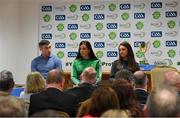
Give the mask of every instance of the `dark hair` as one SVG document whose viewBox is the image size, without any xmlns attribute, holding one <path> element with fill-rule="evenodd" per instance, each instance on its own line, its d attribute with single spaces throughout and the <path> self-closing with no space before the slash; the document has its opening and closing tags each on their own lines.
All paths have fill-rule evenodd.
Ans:
<svg viewBox="0 0 180 118">
<path fill-rule="evenodd" d="M 120 71 L 116 72 L 115 76 L 115 80 L 118 79 L 124 79 L 128 81 L 129 83 L 133 83 L 132 82 L 134 83 L 134 77 L 133 73 L 130 71 L 126 69 L 121 69 L 123 70 L 118 70 Z"/>
<path fill-rule="evenodd" d="M 79 45 L 78 53 L 76 59 L 83 59 L 83 58 L 80 53 L 80 46 L 82 45 L 86 45 L 87 47 L 90 51 L 89 55 L 90 59 L 97 60 L 97 58 L 94 53 L 91 46 L 90 42 L 85 40 L 86 41 L 81 41 Z"/>
<path fill-rule="evenodd" d="M 49 45 L 51 43 L 47 40 L 41 40 L 39 43 L 39 47 L 45 45 Z"/>
<path fill-rule="evenodd" d="M 118 50 L 120 49 L 120 46 L 125 46 L 126 47 L 128 52 L 127 57 L 128 66 L 128 70 L 132 71 L 133 73 L 138 70 L 139 70 L 139 66 L 136 61 L 134 55 L 131 45 L 126 41 L 123 42 L 119 44 L 121 45 L 119 45 Z M 121 55 L 119 55 L 119 61 L 120 63 L 118 64 L 122 64 L 123 58 L 122 59 Z"/>
<path fill-rule="evenodd" d="M 64 74 L 62 70 L 58 69 L 54 69 L 49 72 L 46 80 L 47 84 L 55 83 L 59 83 L 63 82 L 64 78 Z"/>
<path fill-rule="evenodd" d="M 12 72 L 11 72 L 7 70 L 4 70 L 0 72 L 0 90 L 3 91 L 7 91 L 13 88 L 14 87 L 14 83 L 13 76 Z"/>
</svg>

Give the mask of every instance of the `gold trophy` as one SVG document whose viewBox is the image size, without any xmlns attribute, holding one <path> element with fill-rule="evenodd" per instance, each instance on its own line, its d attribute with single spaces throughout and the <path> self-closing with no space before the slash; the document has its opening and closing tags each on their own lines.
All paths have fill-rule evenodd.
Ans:
<svg viewBox="0 0 180 118">
<path fill-rule="evenodd" d="M 151 44 L 150 41 L 146 42 L 147 43 L 144 42 L 140 44 L 140 49 L 138 50 L 142 51 L 140 52 L 144 54 L 143 55 L 140 59 L 139 63 L 142 64 L 148 64 L 148 61 L 145 55 L 146 53 L 149 49 Z"/>
</svg>

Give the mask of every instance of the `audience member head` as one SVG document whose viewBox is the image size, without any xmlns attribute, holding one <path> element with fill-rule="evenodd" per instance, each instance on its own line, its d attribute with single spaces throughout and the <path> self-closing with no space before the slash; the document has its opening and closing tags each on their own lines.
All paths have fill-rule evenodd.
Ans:
<svg viewBox="0 0 180 118">
<path fill-rule="evenodd" d="M 87 110 L 87 113 L 92 116 L 96 117 L 100 117 L 104 111 L 105 112 L 106 110 L 113 109 L 117 109 L 121 108 L 119 106 L 119 102 L 118 97 L 116 93 L 112 88 L 108 87 L 100 87 L 96 89 L 95 89 L 92 94 L 90 98 L 90 104 Z"/>
<path fill-rule="evenodd" d="M 164 81 L 162 81 L 166 84 L 176 87 L 177 91 L 179 91 L 180 93 L 180 75 L 177 71 L 173 70 L 175 71 L 172 70 L 170 71 L 166 71 L 164 74 Z"/>
<path fill-rule="evenodd" d="M 146 74 L 142 71 L 136 71 L 134 74 L 135 83 L 135 87 L 138 88 L 148 89 L 147 88 L 147 79 Z"/>
<path fill-rule="evenodd" d="M 48 110 L 43 110 L 35 113 L 31 116 L 34 117 L 38 118 L 41 117 L 51 117 L 64 118 L 71 117 L 66 113 L 64 112 L 51 109 L 46 109 Z"/>
<path fill-rule="evenodd" d="M 118 118 L 116 117 L 120 118 L 118 117 L 128 118 L 129 116 L 129 111 L 127 110 L 113 109 L 112 109 L 105 111 L 101 116 L 101 118 Z"/>
<path fill-rule="evenodd" d="M 148 97 L 146 109 L 147 111 L 147 116 L 150 117 L 177 117 L 180 112 L 180 110 L 179 103 L 180 105 L 179 97 L 176 90 L 173 90 L 175 89 L 169 86 L 164 86 L 163 88 L 159 88 L 153 89 L 153 91 L 151 92 L 149 97 Z"/>
<path fill-rule="evenodd" d="M 19 99 L 16 98 L 12 96 L 1 96 L 0 99 L 0 117 L 25 117 L 27 116 L 27 112 L 26 105 L 24 102 Z"/>
<path fill-rule="evenodd" d="M 40 92 L 44 90 L 45 90 L 46 86 L 44 77 L 38 72 L 31 72 L 31 73 L 27 75 L 26 83 L 25 88 L 25 92 L 28 93 L 35 93 Z"/>
<path fill-rule="evenodd" d="M 87 68 L 82 72 L 81 76 L 82 78 L 81 79 L 81 83 L 86 83 L 95 84 L 96 82 L 96 71 L 93 67 L 89 67 Z"/>
<path fill-rule="evenodd" d="M 62 70 L 58 69 L 55 69 L 51 70 L 48 74 L 46 81 L 47 85 L 47 88 L 52 87 L 59 88 L 57 89 L 63 90 L 64 88 L 64 74 Z"/>
<path fill-rule="evenodd" d="M 39 43 L 39 48 L 41 52 L 42 56 L 44 56 L 46 58 L 50 56 L 51 52 L 51 45 L 49 41 L 47 40 L 41 40 Z"/>
<path fill-rule="evenodd" d="M 120 79 L 124 79 L 128 81 L 129 83 L 134 84 L 134 76 L 132 72 L 126 69 L 121 69 L 123 70 L 119 70 L 115 75 L 115 80 Z"/>
<path fill-rule="evenodd" d="M 78 53 L 76 59 L 90 59 L 97 60 L 97 58 L 94 53 L 92 49 L 92 47 L 90 43 L 91 42 L 84 40 L 86 41 L 81 41 L 79 45 Z"/>
<path fill-rule="evenodd" d="M 142 116 L 142 111 L 138 111 L 140 110 L 136 108 L 137 104 L 134 91 L 133 86 L 133 85 L 126 80 L 124 79 L 118 79 L 114 81 L 113 82 L 112 87 L 116 92 L 118 96 L 120 103 L 119 101 L 120 105 L 120 108 L 124 110 L 129 110 L 131 112 L 131 116 L 139 117 Z"/>
<path fill-rule="evenodd" d="M 4 70 L 0 72 L 0 91 L 2 91 L 6 92 L 10 94 L 11 90 L 13 89 L 14 85 L 13 75 L 12 72 L 11 72 L 7 70 Z"/>
</svg>

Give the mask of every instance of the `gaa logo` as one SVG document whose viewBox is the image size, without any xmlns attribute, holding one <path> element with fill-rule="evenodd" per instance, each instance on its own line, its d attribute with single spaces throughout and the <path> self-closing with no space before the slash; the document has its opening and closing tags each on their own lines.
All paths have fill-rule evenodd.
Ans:
<svg viewBox="0 0 180 118">
<path fill-rule="evenodd" d="M 94 20 L 104 20 L 105 19 L 105 15 L 103 14 L 94 14 Z"/>
<path fill-rule="evenodd" d="M 134 19 L 144 19 L 145 17 L 145 13 L 134 13 Z"/>
<path fill-rule="evenodd" d="M 83 39 L 90 39 L 91 37 L 91 33 L 80 33 L 80 38 Z"/>
<path fill-rule="evenodd" d="M 120 32 L 120 38 L 130 38 L 131 37 L 131 33 L 129 32 Z"/>
<path fill-rule="evenodd" d="M 51 12 L 52 10 L 52 6 L 42 6 L 41 9 L 42 12 Z"/>
<path fill-rule="evenodd" d="M 176 47 L 177 45 L 177 41 L 175 40 L 173 41 L 166 41 L 166 47 Z"/>
<path fill-rule="evenodd" d="M 152 2 L 151 4 L 151 8 L 162 8 L 162 2 Z"/>
<path fill-rule="evenodd" d="M 105 47 L 105 43 L 103 42 L 94 42 L 94 48 L 104 48 Z"/>
<path fill-rule="evenodd" d="M 55 48 L 66 48 L 66 43 L 55 43 Z"/>
<path fill-rule="evenodd" d="M 117 57 L 118 56 L 118 52 L 116 51 L 107 51 L 107 57 Z"/>
<path fill-rule="evenodd" d="M 137 41 L 135 42 L 134 43 L 134 47 L 140 47 L 142 45 L 140 44 L 145 44 L 145 42 L 143 41 Z"/>
<path fill-rule="evenodd" d="M 168 11 L 164 14 L 166 14 L 166 17 L 177 17 L 177 11 Z"/>
<path fill-rule="evenodd" d="M 91 6 L 89 5 L 80 5 L 80 11 L 90 11 L 91 10 Z"/>
<path fill-rule="evenodd" d="M 151 33 L 151 37 L 162 37 L 162 31 L 152 31 Z"/>
<path fill-rule="evenodd" d="M 107 23 L 107 29 L 117 29 L 117 25 L 118 27 L 117 23 Z"/>
<path fill-rule="evenodd" d="M 50 33 L 43 33 L 41 36 L 42 39 L 52 39 L 52 34 Z"/>
<path fill-rule="evenodd" d="M 77 30 L 78 28 L 78 24 L 68 24 L 67 28 L 68 26 L 68 30 Z"/>
<path fill-rule="evenodd" d="M 120 6 L 120 10 L 127 10 L 131 8 L 131 4 L 120 4 L 119 8 Z"/>
<path fill-rule="evenodd" d="M 55 20 L 58 21 L 64 21 L 66 19 L 65 15 L 55 15 Z"/>
<path fill-rule="evenodd" d="M 68 52 L 68 57 L 77 57 L 77 52 Z"/>
</svg>

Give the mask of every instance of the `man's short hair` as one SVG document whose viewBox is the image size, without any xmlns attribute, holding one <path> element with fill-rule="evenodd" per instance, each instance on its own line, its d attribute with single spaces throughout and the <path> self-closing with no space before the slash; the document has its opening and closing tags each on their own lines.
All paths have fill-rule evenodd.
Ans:
<svg viewBox="0 0 180 118">
<path fill-rule="evenodd" d="M 124 79 L 128 81 L 130 83 L 134 82 L 134 76 L 132 72 L 126 69 L 121 69 L 123 70 L 118 70 L 120 71 L 116 72 L 115 76 L 115 80 L 118 79 Z"/>
<path fill-rule="evenodd" d="M 49 45 L 51 43 L 47 40 L 41 40 L 39 43 L 39 47 L 45 45 Z"/>
<path fill-rule="evenodd" d="M 27 115 L 27 108 L 25 103 L 19 99 L 16 98 L 12 96 L 1 96 L 0 99 L 0 117 L 26 117 Z"/>
<path fill-rule="evenodd" d="M 60 69 L 54 69 L 49 72 L 46 80 L 47 84 L 56 83 L 60 83 L 64 81 L 64 72 Z"/>
<path fill-rule="evenodd" d="M 180 111 L 179 103 L 180 101 L 179 102 L 179 97 L 177 91 L 173 88 L 169 86 L 163 86 L 163 89 L 162 87 L 154 89 L 149 96 L 147 102 L 147 112 L 148 117 L 177 117 Z"/>
<path fill-rule="evenodd" d="M 147 77 L 145 73 L 143 72 L 141 72 L 139 71 L 138 75 L 134 74 L 135 85 L 140 85 L 141 86 L 145 84 L 146 84 L 147 80 Z M 135 73 L 136 73 L 136 72 L 135 71 Z"/>
<path fill-rule="evenodd" d="M 91 80 L 97 79 L 96 78 L 96 71 L 93 67 L 89 67 L 85 69 L 82 73 L 82 77 L 87 77 Z"/>
<path fill-rule="evenodd" d="M 11 72 L 7 70 L 4 70 L 0 72 L 0 91 L 7 91 L 12 88 L 14 87 L 14 83 L 13 76 L 12 72 Z"/>
</svg>

